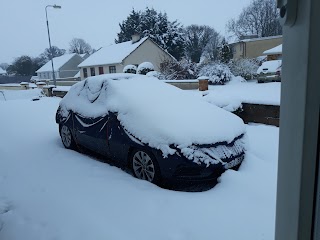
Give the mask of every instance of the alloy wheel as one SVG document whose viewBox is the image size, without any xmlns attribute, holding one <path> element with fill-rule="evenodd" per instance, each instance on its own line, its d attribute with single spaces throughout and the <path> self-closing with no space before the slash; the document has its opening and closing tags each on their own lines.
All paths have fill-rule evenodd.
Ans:
<svg viewBox="0 0 320 240">
<path fill-rule="evenodd" d="M 149 181 L 150 182 L 152 182 L 154 179 L 156 173 L 155 171 L 155 167 L 152 159 L 148 154 L 143 151 L 137 151 L 133 156 L 133 170 L 137 178 Z"/>
<path fill-rule="evenodd" d="M 63 143 L 66 148 L 71 148 L 72 142 L 72 137 L 71 132 L 69 128 L 67 126 L 63 125 L 61 129 L 61 138 Z"/>
</svg>

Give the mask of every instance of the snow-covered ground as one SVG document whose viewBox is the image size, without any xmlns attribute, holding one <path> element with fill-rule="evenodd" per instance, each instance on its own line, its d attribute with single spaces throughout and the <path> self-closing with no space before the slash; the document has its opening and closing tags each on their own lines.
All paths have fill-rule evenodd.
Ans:
<svg viewBox="0 0 320 240">
<path fill-rule="evenodd" d="M 12 100 L 25 99 L 31 99 L 38 98 L 41 96 L 43 96 L 42 91 L 41 89 L 35 88 L 37 89 L 23 90 L 1 90 L 0 93 L 0 101 Z"/>
<path fill-rule="evenodd" d="M 241 82 L 236 79 L 235 80 L 225 85 L 209 85 L 209 90 L 204 92 L 200 92 L 197 90 L 189 90 L 190 93 L 195 94 L 201 96 L 203 95 L 205 100 L 210 103 L 214 104 L 225 109 L 229 111 L 233 111 L 240 107 L 242 102 L 243 103 L 263 104 L 270 105 L 280 105 L 281 83 L 277 82 L 258 84 L 255 81 Z"/>
<path fill-rule="evenodd" d="M 274 238 L 274 231 L 278 138 L 278 128 L 264 125 L 247 125 L 249 148 L 244 162 L 238 171 L 229 170 L 224 173 L 215 187 L 205 192 L 180 192 L 162 189 L 148 182 L 139 180 L 113 166 L 97 161 L 91 157 L 77 152 L 65 149 L 62 145 L 54 119 L 60 99 L 43 97 L 38 101 L 31 101 L 31 96 L 20 97 L 21 90 L 16 93 L 12 92 L 11 101 L 0 101 L 0 223 L 0 239 L 11 240 L 21 240 L 54 239 L 58 240 L 119 239 L 173 239 L 213 239 L 232 240 L 237 239 L 256 240 L 261 239 L 266 240 Z"/>
</svg>

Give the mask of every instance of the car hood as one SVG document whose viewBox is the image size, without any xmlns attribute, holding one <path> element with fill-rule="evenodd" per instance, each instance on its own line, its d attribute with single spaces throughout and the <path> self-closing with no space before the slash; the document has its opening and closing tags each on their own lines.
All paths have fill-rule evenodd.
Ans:
<svg viewBox="0 0 320 240">
<path fill-rule="evenodd" d="M 118 119 L 125 130 L 135 136 L 142 142 L 162 151 L 165 157 L 169 154 L 173 154 L 177 151 L 169 146 L 172 145 L 178 146 L 181 150 L 196 144 L 211 144 L 221 142 L 231 142 L 237 137 L 245 132 L 245 127 L 243 122 L 240 118 L 233 114 L 206 102 L 200 97 L 191 95 L 184 91 L 161 81 L 155 78 L 132 74 L 108 74 L 95 77 L 91 77 L 74 85 L 62 100 L 60 104 L 61 109 L 60 114 L 67 116 L 69 109 L 84 116 L 93 118 L 105 115 L 109 112 L 116 112 Z"/>
</svg>

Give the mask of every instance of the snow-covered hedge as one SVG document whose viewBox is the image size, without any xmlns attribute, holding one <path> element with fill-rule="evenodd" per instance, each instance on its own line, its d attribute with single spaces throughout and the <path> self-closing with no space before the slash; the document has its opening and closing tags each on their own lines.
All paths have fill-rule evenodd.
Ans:
<svg viewBox="0 0 320 240">
<path fill-rule="evenodd" d="M 238 59 L 236 60 L 231 60 L 228 64 L 229 67 L 233 75 L 238 76 L 240 76 L 247 80 L 249 80 L 255 78 L 258 67 L 259 69 L 258 61 L 257 61 L 254 59 Z"/>
<path fill-rule="evenodd" d="M 123 73 L 131 73 L 136 74 L 137 70 L 137 67 L 134 65 L 126 65 L 123 70 Z"/>
<path fill-rule="evenodd" d="M 146 75 L 148 72 L 153 71 L 154 71 L 154 67 L 152 63 L 148 62 L 144 62 L 140 64 L 137 69 L 137 73 L 139 74 Z"/>
<path fill-rule="evenodd" d="M 200 68 L 198 74 L 199 78 L 201 76 L 208 76 L 209 78 L 209 83 L 214 84 L 219 84 L 221 85 L 226 83 L 230 81 L 232 77 L 232 74 L 229 68 L 226 64 L 218 62 L 214 62 L 198 67 Z"/>
</svg>

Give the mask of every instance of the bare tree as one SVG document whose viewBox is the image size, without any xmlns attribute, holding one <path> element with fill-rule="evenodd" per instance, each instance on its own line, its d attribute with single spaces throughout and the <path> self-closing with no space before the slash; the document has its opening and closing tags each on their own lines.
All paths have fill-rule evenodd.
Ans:
<svg viewBox="0 0 320 240">
<path fill-rule="evenodd" d="M 60 47 L 52 46 L 50 51 L 50 48 L 46 48 L 42 54 L 40 54 L 39 58 L 43 59 L 44 63 L 45 63 L 51 59 L 51 50 L 52 52 L 52 56 L 53 58 L 61 56 L 65 54 L 67 50 L 63 49 L 58 48 Z"/>
<path fill-rule="evenodd" d="M 69 50 L 69 53 L 75 53 L 82 54 L 86 53 L 91 54 L 92 52 L 92 48 L 89 43 L 88 43 L 84 40 L 80 38 L 74 38 L 70 41 L 69 46 L 70 46 Z"/>
<path fill-rule="evenodd" d="M 260 37 L 265 37 L 278 35 L 282 35 L 282 28 L 279 22 L 278 15 L 279 17 L 278 11 L 276 5 L 276 1 L 272 0 L 253 0 L 249 6 L 243 9 L 243 10 L 237 19 L 232 19 L 227 23 L 227 27 L 228 31 L 232 33 L 239 38 L 245 35 L 257 35 Z"/>
<path fill-rule="evenodd" d="M 192 25 L 187 27 L 186 27 L 184 36 L 185 42 L 185 54 L 188 60 L 192 62 L 198 63 L 202 55 L 206 54 L 209 58 L 216 57 L 215 52 L 219 44 L 219 40 L 220 36 L 214 29 L 208 26 L 204 25 L 198 26 L 200 25 Z"/>
</svg>

